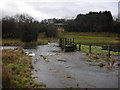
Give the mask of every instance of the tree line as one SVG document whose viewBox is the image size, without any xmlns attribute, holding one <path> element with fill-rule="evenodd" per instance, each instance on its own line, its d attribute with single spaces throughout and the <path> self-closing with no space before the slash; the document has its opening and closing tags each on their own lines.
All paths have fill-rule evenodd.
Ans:
<svg viewBox="0 0 120 90">
<path fill-rule="evenodd" d="M 87 14 L 81 14 L 77 15 L 77 17 L 73 20 L 69 20 L 67 24 L 66 26 L 65 24 L 65 30 L 69 32 L 112 32 L 119 33 L 120 31 L 120 22 L 117 22 L 113 20 L 112 16 L 110 11 L 105 11 L 101 12 L 101 11 L 99 12 L 90 12 Z"/>
<path fill-rule="evenodd" d="M 70 20 L 64 19 L 54 19 L 56 18 L 51 19 L 47 19 L 43 20 L 40 22 L 36 20 L 32 17 L 31 16 L 26 14 L 22 15 L 17 14 L 17 15 L 9 17 L 7 16 L 3 18 L 0 21 L 1 23 L 2 21 L 2 38 L 17 38 L 24 42 L 38 41 L 37 40 L 37 36 L 38 38 L 39 33 L 44 32 L 45 32 L 46 36 L 49 37 L 57 37 L 58 34 L 57 29 L 55 25 L 55 23 L 62 23 L 64 24 L 64 28 L 66 32 L 109 32 L 120 33 L 120 22 L 114 21 L 113 19 L 110 11 L 105 11 L 101 12 L 102 11 L 98 12 L 90 12 L 87 14 L 80 14 L 74 19 L 68 19 Z"/>
<path fill-rule="evenodd" d="M 18 15 L 17 13 L 17 15 L 9 17 L 7 16 L 3 18 L 2 19 L 2 38 L 17 38 L 24 42 L 38 41 L 37 40 L 38 34 L 41 32 L 45 32 L 46 34 L 46 36 L 51 37 L 56 37 L 57 33 L 56 28 L 53 24 L 48 25 L 44 24 L 41 22 L 39 22 L 29 15 L 26 14 L 22 15 Z"/>
</svg>

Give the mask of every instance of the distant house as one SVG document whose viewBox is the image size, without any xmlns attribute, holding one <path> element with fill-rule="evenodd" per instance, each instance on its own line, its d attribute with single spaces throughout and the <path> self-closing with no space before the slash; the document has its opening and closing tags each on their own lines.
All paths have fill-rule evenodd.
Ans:
<svg viewBox="0 0 120 90">
<path fill-rule="evenodd" d="M 55 23 L 54 25 L 56 26 L 58 31 L 64 31 L 64 24 L 62 23 Z"/>
<path fill-rule="evenodd" d="M 42 23 L 47 25 L 52 24 L 56 26 L 58 31 L 64 31 L 64 24 L 65 26 L 64 21 L 65 23 L 64 19 L 58 19 L 52 18 L 54 19 L 48 19 L 42 20 Z"/>
</svg>

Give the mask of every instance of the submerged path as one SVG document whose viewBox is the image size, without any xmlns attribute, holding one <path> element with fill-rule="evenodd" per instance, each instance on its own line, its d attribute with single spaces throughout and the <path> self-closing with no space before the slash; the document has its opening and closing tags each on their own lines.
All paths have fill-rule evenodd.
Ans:
<svg viewBox="0 0 120 90">
<path fill-rule="evenodd" d="M 33 58 L 32 60 L 34 69 L 33 72 L 34 81 L 38 83 L 42 83 L 41 82 L 47 85 L 47 88 L 118 88 L 118 70 L 110 71 L 104 68 L 100 68 L 100 67 L 91 62 L 88 62 L 88 58 L 83 54 L 85 53 L 79 52 L 59 53 L 53 52 L 54 51 L 59 51 L 60 49 L 55 43 L 51 43 L 47 45 L 41 45 L 36 48 L 38 49 L 26 49 L 26 51 L 34 52 L 35 54 L 36 55 L 31 58 Z"/>
</svg>

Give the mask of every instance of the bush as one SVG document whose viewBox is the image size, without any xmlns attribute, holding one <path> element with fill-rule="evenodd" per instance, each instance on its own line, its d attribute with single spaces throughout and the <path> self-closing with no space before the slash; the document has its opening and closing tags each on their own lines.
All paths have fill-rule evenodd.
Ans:
<svg viewBox="0 0 120 90">
<path fill-rule="evenodd" d="M 34 41 L 32 42 L 37 41 L 38 34 L 38 30 L 36 29 L 38 29 L 36 24 L 34 23 L 26 23 L 23 27 L 22 37 L 22 41 L 25 42 L 29 42 Z"/>
<path fill-rule="evenodd" d="M 45 28 L 46 32 L 46 36 L 49 37 L 57 37 L 58 35 L 57 28 L 53 25 L 50 25 L 46 26 L 46 30 Z"/>
</svg>

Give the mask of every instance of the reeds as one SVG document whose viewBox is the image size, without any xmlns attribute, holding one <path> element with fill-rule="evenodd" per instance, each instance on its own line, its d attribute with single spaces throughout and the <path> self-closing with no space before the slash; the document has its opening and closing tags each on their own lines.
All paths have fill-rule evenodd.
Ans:
<svg viewBox="0 0 120 90">
<path fill-rule="evenodd" d="M 28 56 L 24 54 L 22 49 L 18 49 L 18 48 L 14 50 L 10 49 L 4 50 L 2 52 L 2 59 L 3 63 L 2 68 L 3 66 L 2 71 L 2 76 L 3 82 L 2 80 L 3 88 L 28 88 L 38 87 L 39 85 L 40 84 L 35 84 L 35 83 L 32 78 L 31 75 L 32 73 L 31 72 L 33 68 L 32 66 L 31 57 Z M 40 86 L 42 86 L 41 83 Z"/>
</svg>

